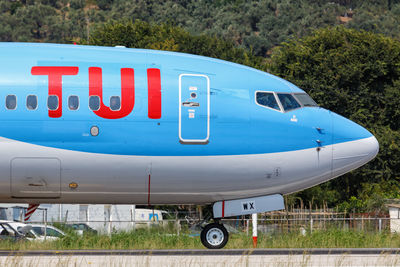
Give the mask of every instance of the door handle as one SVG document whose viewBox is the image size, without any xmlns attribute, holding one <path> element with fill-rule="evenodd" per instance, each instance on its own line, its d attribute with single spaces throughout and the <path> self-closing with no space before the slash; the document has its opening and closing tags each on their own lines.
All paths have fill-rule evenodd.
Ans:
<svg viewBox="0 0 400 267">
<path fill-rule="evenodd" d="M 197 102 L 182 102 L 182 106 L 189 107 L 198 107 L 201 105 Z"/>
<path fill-rule="evenodd" d="M 27 185 L 35 187 L 43 186 L 45 185 L 41 184 L 30 183 Z"/>
</svg>

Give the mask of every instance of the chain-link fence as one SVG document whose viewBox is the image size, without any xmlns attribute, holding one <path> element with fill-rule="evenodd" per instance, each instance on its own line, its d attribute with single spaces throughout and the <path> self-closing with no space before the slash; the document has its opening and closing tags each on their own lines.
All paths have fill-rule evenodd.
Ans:
<svg viewBox="0 0 400 267">
<path fill-rule="evenodd" d="M 177 213 L 173 214 L 158 210 L 144 209 L 139 209 L 142 213 L 147 215 L 142 217 L 130 209 L 122 210 L 118 213 L 110 209 L 105 209 L 100 211 L 102 216 L 90 216 L 88 208 L 84 214 L 79 210 L 82 219 L 68 211 L 64 212 L 64 218 L 61 214 L 52 217 L 46 208 L 39 208 L 28 223 L 35 224 L 53 224 L 66 225 L 80 231 L 86 231 L 92 229 L 98 232 L 109 234 L 116 231 L 129 231 L 141 228 L 158 227 L 167 228 L 178 233 L 184 231 L 188 231 L 195 235 L 200 233 L 201 229 L 209 220 L 204 220 L 201 214 L 195 212 L 189 213 Z M 300 209 L 292 209 L 289 211 L 278 211 L 260 214 L 258 216 L 258 231 L 265 234 L 284 233 L 297 231 L 301 233 L 311 232 L 316 230 L 333 229 L 354 230 L 374 232 L 391 231 L 393 232 L 400 228 L 400 218 L 389 218 L 389 214 L 385 213 L 377 214 L 340 212 L 327 209 L 314 210 Z M 230 233 L 244 233 L 251 234 L 252 225 L 251 216 L 239 216 L 234 218 L 225 218 L 221 220 Z M 4 210 L 9 213 L 8 218 L 1 218 L 3 219 L 23 221 L 23 209 L 21 213 L 15 212 L 15 207 L 11 207 Z"/>
</svg>

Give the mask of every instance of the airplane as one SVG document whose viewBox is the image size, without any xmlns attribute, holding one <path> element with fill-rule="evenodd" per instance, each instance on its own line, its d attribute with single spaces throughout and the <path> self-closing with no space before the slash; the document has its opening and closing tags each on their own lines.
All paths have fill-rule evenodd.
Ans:
<svg viewBox="0 0 400 267">
<path fill-rule="evenodd" d="M 283 195 L 299 191 L 327 181 L 359 167 L 373 159 L 378 153 L 379 145 L 375 137 L 363 127 L 333 112 L 320 107 L 306 92 L 286 80 L 249 67 L 217 59 L 188 54 L 153 50 L 57 44 L 27 43 L 0 43 L 0 97 L 3 101 L 0 107 L 0 202 L 37 204 L 45 203 L 116 204 L 213 204 L 213 222 L 205 226 L 201 233 L 201 241 L 207 248 L 216 249 L 224 247 L 230 236 L 221 222 L 222 218 L 284 209 Z"/>
</svg>

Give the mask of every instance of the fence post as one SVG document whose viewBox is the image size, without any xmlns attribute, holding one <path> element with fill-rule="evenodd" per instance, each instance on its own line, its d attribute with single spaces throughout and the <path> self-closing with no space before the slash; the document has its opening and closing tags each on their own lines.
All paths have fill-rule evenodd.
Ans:
<svg viewBox="0 0 400 267">
<path fill-rule="evenodd" d="M 383 219 L 379 218 L 379 234 L 381 232 L 382 228 L 382 220 Z"/>
<path fill-rule="evenodd" d="M 131 210 L 131 220 L 132 222 L 133 220 L 132 225 L 133 230 L 136 230 L 136 205 L 132 205 Z"/>
<path fill-rule="evenodd" d="M 180 235 L 180 231 L 181 225 L 180 226 L 180 221 L 179 218 L 176 222 L 177 233 L 178 237 Z"/>
<path fill-rule="evenodd" d="M 363 232 L 364 230 L 364 217 L 362 214 L 361 219 L 361 226 Z"/>
<path fill-rule="evenodd" d="M 47 234 L 47 209 L 48 208 L 44 209 L 45 228 L 44 235 L 44 239 L 46 242 Z"/>
<path fill-rule="evenodd" d="M 289 228 L 290 226 L 289 223 L 290 225 L 289 216 L 289 212 L 287 208 L 286 213 L 287 227 L 287 232 L 289 232 Z"/>
</svg>

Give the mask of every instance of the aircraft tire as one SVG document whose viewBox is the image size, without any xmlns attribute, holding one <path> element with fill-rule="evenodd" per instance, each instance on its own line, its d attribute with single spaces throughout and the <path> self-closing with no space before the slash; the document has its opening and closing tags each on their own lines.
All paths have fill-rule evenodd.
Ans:
<svg viewBox="0 0 400 267">
<path fill-rule="evenodd" d="M 212 249 L 220 249 L 224 247 L 227 243 L 229 238 L 229 234 L 225 227 L 221 224 L 217 223 L 212 223 L 207 225 L 206 225 L 202 231 L 200 236 L 202 244 L 207 248 Z"/>
</svg>

